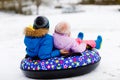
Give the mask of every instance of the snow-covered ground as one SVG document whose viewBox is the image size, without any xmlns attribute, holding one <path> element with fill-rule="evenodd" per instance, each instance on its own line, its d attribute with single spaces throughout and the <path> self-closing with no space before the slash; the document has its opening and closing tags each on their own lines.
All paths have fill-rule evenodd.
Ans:
<svg viewBox="0 0 120 80">
<path fill-rule="evenodd" d="M 50 21 L 50 34 L 52 34 L 54 30 L 55 25 L 59 22 L 61 21 L 65 21 L 70 23 L 72 30 L 72 37 L 76 37 L 78 32 L 84 32 L 85 37 L 83 38 L 86 39 L 96 39 L 97 35 L 102 35 L 103 39 L 103 41 L 101 49 L 100 48 L 99 52 L 102 58 L 101 61 L 100 65 L 93 71 L 91 73 L 76 77 L 61 79 L 62 80 L 119 80 L 120 78 L 120 50 L 120 36 L 119 38 L 120 30 L 120 12 L 117 11 L 118 8 L 120 8 L 120 6 L 94 6 L 90 5 L 92 6 L 81 6 L 82 10 L 85 12 L 66 14 L 62 14 L 54 10 L 53 9 L 53 13 L 50 9 L 51 13 L 47 12 L 48 13 L 44 14 L 42 12 L 39 14 L 46 16 L 47 16 Z M 27 16 L 11 14 L 2 12 L 0 12 L 0 51 L 0 80 L 33 80 L 24 76 L 20 69 L 20 62 L 24 57 L 26 53 L 25 51 L 25 47 L 23 41 L 24 37 L 23 33 L 23 29 L 30 24 L 33 24 L 33 20 L 35 19 L 36 15 L 31 16 Z M 47 11 L 47 8 L 46 10 L 43 11 Z"/>
</svg>

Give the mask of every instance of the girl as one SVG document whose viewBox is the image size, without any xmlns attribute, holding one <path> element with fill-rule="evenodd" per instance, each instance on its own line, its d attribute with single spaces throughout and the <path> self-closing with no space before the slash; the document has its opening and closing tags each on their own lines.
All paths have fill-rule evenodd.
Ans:
<svg viewBox="0 0 120 80">
<path fill-rule="evenodd" d="M 54 39 L 54 43 L 55 47 L 59 49 L 63 49 L 73 52 L 80 52 L 80 53 L 86 50 L 87 46 L 91 46 L 89 47 L 100 49 L 100 46 L 102 42 L 102 37 L 100 36 L 97 37 L 97 40 L 82 40 L 83 38 L 83 33 L 79 33 L 78 36 L 78 38 L 76 39 L 70 37 L 70 32 L 71 34 L 70 29 L 69 23 L 68 25 L 66 22 L 65 22 L 61 22 L 57 24 L 55 28 L 54 34 L 53 35 Z"/>
</svg>

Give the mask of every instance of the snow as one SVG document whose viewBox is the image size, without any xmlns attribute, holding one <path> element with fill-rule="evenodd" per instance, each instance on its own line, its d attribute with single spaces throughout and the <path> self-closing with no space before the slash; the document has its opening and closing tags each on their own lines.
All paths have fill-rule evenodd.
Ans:
<svg viewBox="0 0 120 80">
<path fill-rule="evenodd" d="M 61 79 L 60 80 L 106 80 L 119 80 L 120 78 L 120 57 L 119 49 L 120 51 L 120 37 L 118 36 L 120 33 L 120 11 L 119 13 L 117 9 L 120 8 L 120 6 L 119 5 L 115 6 L 92 6 L 94 5 L 89 6 L 85 5 L 80 7 L 84 10 L 84 12 L 65 14 L 60 13 L 59 9 L 58 12 L 52 9 L 50 14 L 46 11 L 49 10 L 50 12 L 50 9 L 46 9 L 45 11 L 41 11 L 40 15 L 42 15 L 47 16 L 50 21 L 50 34 L 52 34 L 54 30 L 55 25 L 59 22 L 61 21 L 65 21 L 69 23 L 70 23 L 72 31 L 72 37 L 76 37 L 78 32 L 84 32 L 84 39 L 96 39 L 98 35 L 102 35 L 103 39 L 103 41 L 102 46 L 100 50 L 98 50 L 102 58 L 101 61 L 100 65 L 93 71 L 92 72 L 81 76 L 69 78 Z M 23 32 L 24 28 L 30 24 L 34 24 L 33 23 L 34 18 L 38 15 L 27 16 L 10 13 L 8 13 L 0 12 L 0 47 L 1 53 L 0 64 L 0 80 L 33 80 L 24 76 L 20 69 L 20 62 L 24 57 L 26 53 L 25 51 L 25 47 L 23 41 L 24 37 Z"/>
</svg>

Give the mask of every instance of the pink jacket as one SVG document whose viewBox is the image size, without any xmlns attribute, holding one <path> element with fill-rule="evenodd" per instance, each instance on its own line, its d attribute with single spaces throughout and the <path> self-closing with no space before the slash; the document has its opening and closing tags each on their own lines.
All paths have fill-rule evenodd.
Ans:
<svg viewBox="0 0 120 80">
<path fill-rule="evenodd" d="M 75 39 L 68 36 L 64 34 L 54 33 L 53 36 L 54 40 L 54 44 L 56 48 L 61 49 L 63 49 L 74 52 L 82 52 L 86 50 L 86 43 L 81 43 L 79 44 Z"/>
</svg>

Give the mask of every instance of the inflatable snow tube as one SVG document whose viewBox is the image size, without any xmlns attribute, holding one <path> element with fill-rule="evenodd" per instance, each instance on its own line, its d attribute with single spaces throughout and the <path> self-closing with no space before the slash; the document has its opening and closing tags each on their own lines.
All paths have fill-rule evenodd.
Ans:
<svg viewBox="0 0 120 80">
<path fill-rule="evenodd" d="M 52 58 L 44 60 L 40 60 L 38 59 L 36 60 L 29 57 L 25 58 L 21 61 L 20 67 L 22 71 L 25 75 L 26 76 L 30 78 L 39 79 L 51 79 L 64 78 L 76 76 L 82 75 L 90 72 L 94 70 L 99 64 L 101 58 L 98 52 L 99 51 L 93 50 L 87 50 L 80 54 L 74 54 L 70 56 L 62 57 L 64 56 Z"/>
</svg>

